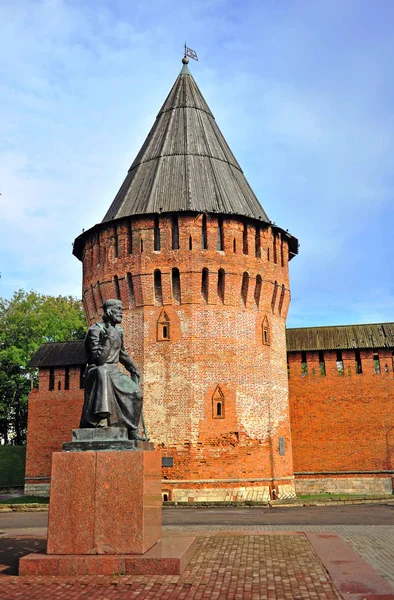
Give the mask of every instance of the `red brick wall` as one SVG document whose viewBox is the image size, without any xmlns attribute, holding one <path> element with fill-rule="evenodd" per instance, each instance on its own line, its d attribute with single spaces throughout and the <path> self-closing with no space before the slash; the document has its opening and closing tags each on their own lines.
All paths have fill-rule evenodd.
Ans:
<svg viewBox="0 0 394 600">
<path fill-rule="evenodd" d="M 87 240 L 83 255 L 83 300 L 89 324 L 101 318 L 103 300 L 119 296 L 123 303 L 126 346 L 142 374 L 145 418 L 152 441 L 163 450 L 163 456 L 174 457 L 174 466 L 163 470 L 163 477 L 196 488 L 210 484 L 208 480 L 238 480 L 238 486 L 292 484 L 293 471 L 286 368 L 285 323 L 289 305 L 288 245 L 268 227 L 261 228 L 256 252 L 256 224 L 247 223 L 245 236 L 243 219 L 223 219 L 224 250 L 217 251 L 218 217 L 207 216 L 207 250 L 202 249 L 202 215 L 179 215 L 179 250 L 172 250 L 172 226 L 170 216 L 160 217 L 161 251 L 154 251 L 153 217 L 135 218 L 131 223 L 127 220 L 104 226 Z M 51 451 L 59 449 L 62 442 L 70 438 L 71 428 L 78 426 L 82 397 L 81 390 L 47 392 L 47 372 L 40 377 L 40 391 L 30 395 L 27 475 L 31 477 L 49 473 Z M 163 316 L 163 308 L 169 321 L 170 341 L 158 339 L 158 323 Z M 173 293 L 171 270 L 174 266 L 180 270 L 181 300 Z M 213 413 L 214 393 L 223 395 L 224 418 L 216 418 Z M 158 268 L 162 273 L 162 303 L 155 298 L 154 272 Z M 208 300 L 202 295 L 202 271 L 209 269 Z M 224 300 L 218 292 L 218 269 L 225 271 Z M 262 327 L 265 318 L 269 326 L 269 343 L 264 345 Z M 250 276 L 247 292 L 242 295 L 242 284 L 245 271 Z M 256 278 L 262 277 L 261 296 L 256 300 Z M 279 454 L 279 436 L 285 440 L 285 455 Z M 234 484 L 230 481 L 211 483 L 215 487 Z M 177 487 L 177 483 L 168 483 L 168 490 Z M 130 278 L 133 283 L 133 295 L 130 291 Z M 246 238 L 248 251 L 244 252 Z"/>
<path fill-rule="evenodd" d="M 360 350 L 363 374 L 356 374 L 355 351 L 343 351 L 343 375 L 338 374 L 335 351 L 324 351 L 326 376 L 320 375 L 318 352 L 307 352 L 308 375 L 301 376 L 301 353 L 289 353 L 288 357 L 290 374 L 289 383 L 292 437 L 293 441 L 294 472 L 302 472 L 385 471 L 394 469 L 394 391 L 393 354 L 391 350 L 383 349 Z M 376 351 L 379 355 L 381 374 L 375 374 L 372 356 Z"/>
<path fill-rule="evenodd" d="M 40 369 L 39 385 L 40 389 L 33 389 L 29 396 L 28 409 L 28 427 L 26 465 L 26 474 L 27 482 L 36 478 L 50 477 L 52 452 L 61 450 L 62 441 L 71 441 L 71 430 L 78 427 L 83 403 L 83 392 L 80 388 L 80 368 L 70 367 L 70 390 L 64 390 L 65 368 L 55 368 L 55 387 L 54 391 L 49 391 L 49 369 Z M 58 390 L 59 381 L 62 389 Z"/>
<path fill-rule="evenodd" d="M 207 250 L 202 249 L 202 215 L 179 215 L 179 250 L 172 250 L 172 216 L 159 217 L 161 251 L 154 251 L 154 219 L 150 217 L 121 220 L 116 224 L 106 225 L 86 242 L 83 258 L 83 296 L 90 323 L 101 315 L 101 301 L 119 295 L 124 305 L 124 323 L 126 344 L 143 375 L 145 418 L 153 441 L 162 447 L 165 455 L 174 456 L 174 468 L 165 470 L 164 476 L 172 479 L 195 480 L 217 478 L 276 478 L 293 476 L 286 372 L 285 323 L 290 298 L 288 272 L 288 245 L 268 227 L 261 228 L 256 253 L 256 224 L 250 221 L 244 234 L 244 219 L 223 218 L 223 251 L 218 251 L 218 217 L 207 215 Z M 224 394 L 225 416 L 221 419 L 212 417 L 212 395 L 218 385 Z M 170 322 L 170 341 L 158 341 L 157 326 L 163 307 Z M 174 266 L 180 270 L 181 302 L 173 296 L 171 270 Z M 162 304 L 154 298 L 154 269 L 161 270 L 162 288 Z M 270 325 L 271 344 L 262 344 L 262 325 L 265 315 Z M 209 270 L 208 301 L 201 294 L 203 268 Z M 218 291 L 218 269 L 225 271 L 225 293 L 223 302 Z M 244 272 L 249 273 L 249 285 L 245 303 L 240 296 Z M 260 275 L 263 281 L 259 303 L 255 298 L 256 277 Z M 278 436 L 286 439 L 286 456 L 279 456 Z M 134 297 L 130 296 L 130 277 L 132 277 Z M 114 281 L 115 275 L 118 279 L 118 290 Z M 248 252 L 244 252 L 246 236 Z"/>
</svg>

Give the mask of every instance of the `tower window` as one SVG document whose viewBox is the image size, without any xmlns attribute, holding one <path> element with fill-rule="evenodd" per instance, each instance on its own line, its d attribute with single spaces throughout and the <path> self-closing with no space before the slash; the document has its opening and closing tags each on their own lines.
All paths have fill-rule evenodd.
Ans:
<svg viewBox="0 0 394 600">
<path fill-rule="evenodd" d="M 275 281 L 274 286 L 271 302 L 271 307 L 273 313 L 275 310 L 276 301 L 278 289 L 279 286 L 277 281 Z"/>
<path fill-rule="evenodd" d="M 55 387 L 55 371 L 54 367 L 50 367 L 49 376 L 49 391 L 53 391 Z"/>
<path fill-rule="evenodd" d="M 301 372 L 303 377 L 307 375 L 308 375 L 308 371 L 307 356 L 305 351 L 302 351 L 301 354 Z"/>
<path fill-rule="evenodd" d="M 81 365 L 80 367 L 80 371 L 79 384 L 80 389 L 84 389 L 85 368 L 85 365 Z"/>
<path fill-rule="evenodd" d="M 262 277 L 259 275 L 257 275 L 255 285 L 254 299 L 256 305 L 258 309 L 259 306 L 261 293 L 262 285 Z"/>
<path fill-rule="evenodd" d="M 285 294 L 285 286 L 286 285 L 282 284 L 281 293 L 279 301 L 279 305 L 278 309 L 279 315 L 281 315 Z"/>
<path fill-rule="evenodd" d="M 255 255 L 257 258 L 261 256 L 261 245 L 260 232 L 260 228 L 258 227 L 256 227 L 255 238 Z"/>
<path fill-rule="evenodd" d="M 225 272 L 223 269 L 219 269 L 218 274 L 218 295 L 221 302 L 224 302 L 225 294 Z"/>
<path fill-rule="evenodd" d="M 355 360 L 356 374 L 362 374 L 362 363 L 361 358 L 360 351 L 361 350 L 357 349 L 355 351 Z"/>
<path fill-rule="evenodd" d="M 162 286 L 161 271 L 156 269 L 154 272 L 154 291 L 155 301 L 158 305 L 163 303 L 162 292 Z"/>
<path fill-rule="evenodd" d="M 98 294 L 100 302 L 100 306 L 101 308 L 104 303 L 104 302 L 101 290 L 100 282 L 98 280 L 97 282 L 97 286 Z"/>
<path fill-rule="evenodd" d="M 172 220 L 172 249 L 175 250 L 179 250 L 179 230 L 178 217 L 173 215 Z"/>
<path fill-rule="evenodd" d="M 65 381 L 64 388 L 65 390 L 69 390 L 70 388 L 70 370 L 69 366 L 66 366 L 65 369 Z"/>
<path fill-rule="evenodd" d="M 131 273 L 128 272 L 127 275 L 127 280 L 129 295 L 129 299 L 130 305 L 135 305 L 135 297 L 133 279 Z"/>
<path fill-rule="evenodd" d="M 114 283 L 115 295 L 116 299 L 120 300 L 121 298 L 119 282 L 118 277 L 116 274 L 114 277 Z"/>
<path fill-rule="evenodd" d="M 247 255 L 248 253 L 248 230 L 247 223 L 244 223 L 243 234 L 243 253 Z"/>
<path fill-rule="evenodd" d="M 339 375 L 344 375 L 344 366 L 343 362 L 342 351 L 338 350 L 337 349 L 336 356 L 336 364 L 337 370 Z"/>
<path fill-rule="evenodd" d="M 208 303 L 208 299 L 209 279 L 209 273 L 207 268 L 204 268 L 202 271 L 201 292 L 201 294 L 206 303 L 207 301 Z"/>
<path fill-rule="evenodd" d="M 189 236 L 189 250 L 192 250 L 192 236 Z"/>
<path fill-rule="evenodd" d="M 95 312 L 97 312 L 97 307 L 96 300 L 94 292 L 93 286 L 91 283 L 90 288 L 91 294 L 93 306 Z"/>
<path fill-rule="evenodd" d="M 204 250 L 208 249 L 207 232 L 207 219 L 206 215 L 203 215 L 202 220 L 202 249 Z"/>
<path fill-rule="evenodd" d="M 374 355 L 373 353 L 373 359 L 374 373 L 376 374 L 380 374 L 381 372 L 379 356 L 376 352 Z"/>
<path fill-rule="evenodd" d="M 160 251 L 161 247 L 160 234 L 159 217 L 155 215 L 154 222 L 154 251 Z"/>
<path fill-rule="evenodd" d="M 114 239 L 113 237 L 114 243 L 114 258 L 118 258 L 119 246 L 118 233 L 117 226 L 115 226 L 114 231 Z"/>
<path fill-rule="evenodd" d="M 224 251 L 224 243 L 223 226 L 223 222 L 222 218 L 219 217 L 218 222 L 218 231 L 217 250 L 220 251 Z"/>
<path fill-rule="evenodd" d="M 172 271 L 172 292 L 173 300 L 178 303 L 181 303 L 181 290 L 180 277 L 180 273 L 178 268 L 173 268 Z"/>
<path fill-rule="evenodd" d="M 157 341 L 170 341 L 170 320 L 166 312 L 163 310 L 160 314 L 157 323 Z"/>
<path fill-rule="evenodd" d="M 234 237 L 233 242 L 233 253 L 236 253 L 236 240 Z"/>
<path fill-rule="evenodd" d="M 96 252 L 96 263 L 98 267 L 100 264 L 101 254 L 100 241 L 100 237 L 99 233 L 97 233 L 96 238 L 96 242 L 95 246 Z"/>
<path fill-rule="evenodd" d="M 321 376 L 325 376 L 326 374 L 325 362 L 324 353 L 323 351 L 319 351 L 319 364 L 320 374 Z"/>
<path fill-rule="evenodd" d="M 273 260 L 274 264 L 277 264 L 277 237 L 275 233 L 274 232 L 273 241 Z"/>
<path fill-rule="evenodd" d="M 270 329 L 268 319 L 266 315 L 263 320 L 262 327 L 262 341 L 264 345 L 270 345 Z"/>
<path fill-rule="evenodd" d="M 246 307 L 247 303 L 248 292 L 249 284 L 249 274 L 246 272 L 244 272 L 243 275 L 241 290 L 241 295 L 242 301 L 245 307 Z"/>
<path fill-rule="evenodd" d="M 283 268 L 284 264 L 284 255 L 283 240 L 281 240 L 280 247 L 280 259 L 281 265 Z"/>
<path fill-rule="evenodd" d="M 140 242 L 140 252 L 143 253 L 144 246 L 143 239 L 141 239 Z"/>
<path fill-rule="evenodd" d="M 225 398 L 221 388 L 217 386 L 212 397 L 212 418 L 225 418 Z"/>
<path fill-rule="evenodd" d="M 133 239 L 132 220 L 128 221 L 127 236 L 127 248 L 128 254 L 132 254 L 133 250 Z"/>
</svg>

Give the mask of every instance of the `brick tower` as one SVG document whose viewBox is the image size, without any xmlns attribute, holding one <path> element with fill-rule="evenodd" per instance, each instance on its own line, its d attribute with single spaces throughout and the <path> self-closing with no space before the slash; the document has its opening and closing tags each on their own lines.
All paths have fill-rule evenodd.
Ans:
<svg viewBox="0 0 394 600">
<path fill-rule="evenodd" d="M 271 222 L 252 191 L 191 74 L 185 57 L 183 67 L 161 109 L 151 130 L 102 222 L 87 230 L 75 240 L 74 253 L 83 263 L 83 300 L 88 322 L 92 323 L 101 318 L 103 300 L 114 297 L 123 300 L 126 343 L 142 374 L 145 420 L 152 441 L 161 448 L 170 466 L 163 468 L 163 495 L 168 500 L 206 500 L 261 499 L 269 495 L 291 494 L 294 490 L 286 360 L 285 324 L 290 300 L 288 262 L 297 252 L 297 240 Z"/>
</svg>

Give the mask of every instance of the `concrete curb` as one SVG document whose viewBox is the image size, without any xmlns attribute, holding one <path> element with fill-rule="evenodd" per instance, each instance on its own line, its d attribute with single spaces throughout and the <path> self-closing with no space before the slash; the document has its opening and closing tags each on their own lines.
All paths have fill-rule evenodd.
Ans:
<svg viewBox="0 0 394 600">
<path fill-rule="evenodd" d="M 323 506 L 371 504 L 394 504 L 394 496 L 387 496 L 383 497 L 357 498 L 350 498 L 327 500 L 304 500 L 300 499 L 288 500 L 280 500 L 265 502 L 254 501 L 232 502 L 164 502 L 162 507 L 173 508 L 229 507 L 248 508 L 258 507 L 275 508 L 285 507 L 283 508 L 298 507 Z"/>
<path fill-rule="evenodd" d="M 0 505 L 0 513 L 7 512 L 43 512 L 48 511 L 49 506 L 48 504 L 30 503 L 25 504 L 4 504 Z"/>
<path fill-rule="evenodd" d="M 163 508 L 211 508 L 215 507 L 254 508 L 292 508 L 301 507 L 350 505 L 377 504 L 394 505 L 394 497 L 386 497 L 355 499 L 332 500 L 322 501 L 305 501 L 301 500 L 287 501 L 281 501 L 281 500 L 266 502 L 249 501 L 239 502 L 168 502 L 163 503 Z M 48 512 L 49 504 L 28 503 L 30 504 L 6 504 L 0 505 L 0 513 L 7 512 Z"/>
</svg>

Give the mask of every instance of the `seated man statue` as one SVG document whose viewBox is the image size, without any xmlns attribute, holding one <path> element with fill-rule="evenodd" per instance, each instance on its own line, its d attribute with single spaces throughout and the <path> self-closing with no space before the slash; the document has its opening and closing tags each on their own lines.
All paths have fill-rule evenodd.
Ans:
<svg viewBox="0 0 394 600">
<path fill-rule="evenodd" d="M 123 329 L 119 325 L 122 320 L 122 304 L 120 300 L 110 299 L 103 304 L 103 322 L 97 322 L 89 328 L 85 340 L 87 363 L 85 374 L 85 399 L 81 417 L 80 428 L 95 427 L 120 427 L 127 428 L 129 435 L 129 439 L 147 440 L 140 436 L 138 428 L 142 409 L 142 394 L 139 384 L 139 374 L 136 366 L 125 350 Z M 118 368 L 118 361 L 130 372 L 131 378 Z"/>
</svg>

